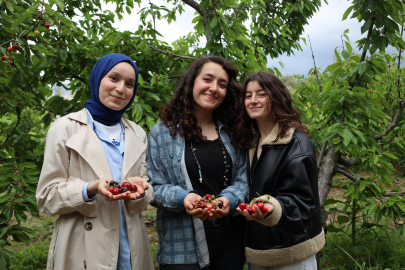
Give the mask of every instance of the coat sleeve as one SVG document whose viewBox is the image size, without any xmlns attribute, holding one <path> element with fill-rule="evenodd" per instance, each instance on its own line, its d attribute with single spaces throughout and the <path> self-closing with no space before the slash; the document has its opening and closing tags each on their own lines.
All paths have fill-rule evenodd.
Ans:
<svg viewBox="0 0 405 270">
<path fill-rule="evenodd" d="M 129 215 L 132 216 L 140 213 L 145 210 L 150 203 L 153 202 L 154 198 L 154 191 L 152 185 L 151 186 L 149 182 L 149 187 L 145 192 L 144 196 L 141 198 L 129 202 L 125 199 L 125 204 L 127 208 Z M 144 153 L 141 154 L 140 159 L 142 159 L 141 164 L 141 165 L 138 177 L 140 177 L 146 180 L 147 181 L 151 180 L 150 179 L 147 173 L 146 156 L 146 150 L 145 148 Z M 147 145 L 147 139 L 146 135 L 145 135 L 143 143 Z"/>
<path fill-rule="evenodd" d="M 70 153 L 65 144 L 68 139 L 71 135 L 72 130 L 69 130 L 71 122 L 66 116 L 55 121 L 51 126 L 47 134 L 44 155 L 44 161 L 37 188 L 36 195 L 37 203 L 40 211 L 51 216 L 71 213 L 76 211 L 88 217 L 97 217 L 97 199 L 86 203 L 83 199 L 82 191 L 85 181 L 68 174 L 70 159 Z"/>
<path fill-rule="evenodd" d="M 268 217 L 263 220 L 257 220 L 257 222 L 267 226 L 277 226 L 278 229 L 283 232 L 296 235 L 305 234 L 309 229 L 311 212 L 317 207 L 315 197 L 320 195 L 312 193 L 313 189 L 312 186 L 318 183 L 311 183 L 311 179 L 317 179 L 313 174 L 317 172 L 315 160 L 307 156 L 301 156 L 293 159 L 288 163 L 284 170 L 280 181 L 277 188 L 277 196 L 271 198 L 268 202 L 274 206 L 274 210 Z"/>
<path fill-rule="evenodd" d="M 232 184 L 221 192 L 220 196 L 221 195 L 228 197 L 227 194 L 231 194 L 234 198 L 234 203 L 231 203 L 230 208 L 230 215 L 235 216 L 239 213 L 235 210 L 239 204 L 244 201 L 244 197 L 249 195 L 248 192 L 248 187 L 246 171 L 246 155 L 245 151 L 235 146 L 235 152 L 237 155 L 236 162 L 232 165 L 235 166 L 236 175 L 232 178 Z"/>
<path fill-rule="evenodd" d="M 153 187 L 155 193 L 155 197 L 154 201 L 152 205 L 158 208 L 164 209 L 176 212 L 180 212 L 184 210 L 183 201 L 185 197 L 189 192 L 185 190 L 181 187 L 170 183 L 166 172 L 166 169 L 162 163 L 160 156 L 160 150 L 165 146 L 158 142 L 164 139 L 164 135 L 159 135 L 159 127 L 160 126 L 156 125 L 151 131 L 148 138 L 147 159 L 147 164 L 148 172 L 150 179 L 150 183 Z"/>
</svg>

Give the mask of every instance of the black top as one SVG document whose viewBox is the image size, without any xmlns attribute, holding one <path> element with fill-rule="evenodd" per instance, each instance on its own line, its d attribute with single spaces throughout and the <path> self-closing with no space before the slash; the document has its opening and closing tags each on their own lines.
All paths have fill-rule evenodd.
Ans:
<svg viewBox="0 0 405 270">
<path fill-rule="evenodd" d="M 230 185 L 231 185 L 232 173 L 232 159 L 225 147 L 225 150 L 227 161 L 230 166 L 226 175 L 228 180 L 226 184 L 224 179 L 225 171 L 225 160 L 222 152 L 222 148 L 218 137 L 216 140 L 199 143 L 193 142 L 193 146 L 196 150 L 195 154 L 201 167 L 202 179 L 203 179 L 201 184 L 199 180 L 199 172 L 197 164 L 192 152 L 190 142 L 185 142 L 185 158 L 186 168 L 194 190 L 202 197 L 206 194 L 215 195 L 219 195 L 223 189 Z"/>
</svg>

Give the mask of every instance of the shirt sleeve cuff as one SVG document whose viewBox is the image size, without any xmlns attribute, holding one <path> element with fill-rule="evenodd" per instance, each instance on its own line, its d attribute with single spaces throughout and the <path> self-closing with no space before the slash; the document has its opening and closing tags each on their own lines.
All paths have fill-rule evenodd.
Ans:
<svg viewBox="0 0 405 270">
<path fill-rule="evenodd" d="M 88 196 L 87 191 L 87 186 L 91 183 L 87 182 L 86 182 L 83 187 L 82 196 L 83 196 L 83 200 L 86 202 L 88 202 L 94 200 L 96 198 L 96 194 L 92 195 L 93 196 Z"/>
<path fill-rule="evenodd" d="M 184 200 L 188 193 L 190 193 L 190 191 L 182 190 L 184 189 L 180 189 L 178 190 L 177 191 L 175 197 L 175 203 L 177 206 L 178 207 L 184 207 Z"/>
<path fill-rule="evenodd" d="M 237 209 L 236 208 L 236 200 L 234 196 L 232 194 L 228 193 L 224 193 L 224 194 L 219 195 L 222 196 L 226 197 L 229 201 L 229 206 L 231 210 Z"/>
</svg>

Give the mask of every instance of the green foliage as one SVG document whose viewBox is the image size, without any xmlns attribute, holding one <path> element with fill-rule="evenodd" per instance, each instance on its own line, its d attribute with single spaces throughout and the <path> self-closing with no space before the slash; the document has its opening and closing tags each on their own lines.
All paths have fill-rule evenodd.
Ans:
<svg viewBox="0 0 405 270">
<path fill-rule="evenodd" d="M 394 166 L 403 155 L 405 130 L 402 112 L 404 105 L 404 75 L 397 62 L 404 59 L 386 54 L 385 49 L 389 44 L 400 50 L 405 48 L 397 23 L 403 26 L 402 16 L 404 12 L 404 5 L 397 0 L 383 1 L 368 1 L 358 0 L 344 13 L 343 20 L 353 12 L 352 18 L 356 18 L 363 23 L 362 32 L 367 32 L 367 37 L 357 41 L 357 46 L 362 52 L 361 56 L 354 54 L 346 30 L 342 36 L 343 50 L 335 50 L 335 62 L 327 67 L 322 73 L 318 73 L 320 83 L 312 74 L 299 85 L 293 95 L 298 107 L 304 112 L 305 123 L 308 124 L 319 152 L 324 143 L 334 146 L 335 153 L 331 153 L 339 160 L 333 169 L 348 176 L 349 180 L 339 184 L 338 187 L 346 191 L 342 210 L 333 208 L 329 211 L 345 214 L 336 219 L 340 227 L 328 226 L 329 231 L 344 231 L 349 228 L 353 246 L 356 244 L 356 235 L 361 230 L 376 227 L 383 216 L 396 224 L 398 237 L 405 233 L 405 226 L 400 222 L 405 216 L 405 205 L 399 189 L 389 190 L 394 172 Z M 355 161 L 355 165 L 345 165 L 341 158 Z M 329 203 L 337 203 L 334 201 L 326 201 L 325 206 Z M 356 225 L 361 220 L 361 226 Z"/>
<path fill-rule="evenodd" d="M 4 56 L 0 63 L 0 241 L 0 269 L 8 268 L 14 257 L 5 247 L 12 241 L 27 243 L 35 233 L 22 225 L 27 219 L 27 212 L 38 218 L 38 210 L 35 198 L 35 191 L 42 164 L 46 132 L 50 124 L 58 117 L 82 109 L 85 102 L 90 97 L 89 82 L 91 67 L 105 54 L 116 52 L 125 54 L 136 60 L 140 72 L 138 93 L 134 103 L 123 116 L 136 122 L 148 132 L 159 119 L 158 111 L 170 98 L 181 76 L 194 59 L 203 55 L 219 54 L 235 61 L 242 80 L 251 71 L 261 69 L 266 70 L 267 54 L 275 57 L 283 52 L 291 53 L 293 49 L 300 49 L 298 41 L 308 18 L 319 8 L 320 0 L 313 1 L 233 0 L 219 1 L 203 0 L 196 3 L 197 15 L 192 22 L 195 26 L 195 32 L 179 38 L 171 45 L 158 39 L 162 36 L 154 27 L 155 20 L 166 20 L 169 24 L 184 11 L 184 1 L 169 0 L 167 6 L 158 6 L 150 4 L 145 9 L 135 9 L 142 1 L 96 0 L 8 0 L 0 2 L 0 56 Z M 140 15 L 138 28 L 133 32 L 118 32 L 112 26 L 116 15 L 120 20 L 125 12 L 131 15 L 134 11 Z M 53 92 L 54 87 L 61 87 L 72 94 L 71 100 Z M 29 254 L 29 264 L 41 268 L 41 259 Z M 116 4 L 115 12 L 100 9 L 102 2 Z M 204 48 L 197 47 L 204 35 L 207 42 Z M 250 17 L 252 21 L 251 29 L 244 26 Z M 11 51 L 6 48 L 18 45 Z M 34 247 L 33 252 L 42 247 Z M 49 30 L 45 24 L 50 23 Z"/>
<path fill-rule="evenodd" d="M 351 237 L 343 233 L 331 233 L 327 234 L 326 245 L 323 250 L 323 255 L 320 263 L 321 269 L 338 270 L 376 269 L 386 270 L 403 269 L 405 266 L 405 258 L 403 255 L 405 251 L 405 239 L 396 237 L 396 232 L 392 230 L 386 230 L 385 228 L 375 227 L 359 234 L 357 246 L 351 246 Z"/>
</svg>

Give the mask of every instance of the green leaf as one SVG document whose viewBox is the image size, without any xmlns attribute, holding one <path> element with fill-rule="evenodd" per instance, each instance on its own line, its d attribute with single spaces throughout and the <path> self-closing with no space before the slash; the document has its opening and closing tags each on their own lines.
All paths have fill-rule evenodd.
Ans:
<svg viewBox="0 0 405 270">
<path fill-rule="evenodd" d="M 201 15 L 196 16 L 195 18 L 193 18 L 192 22 L 193 24 L 201 20 L 202 20 L 202 19 Z"/>
<path fill-rule="evenodd" d="M 7 269 L 6 266 L 6 262 L 2 254 L 0 254 L 0 269 Z"/>
<path fill-rule="evenodd" d="M 63 23 L 68 27 L 74 29 L 75 29 L 75 26 L 73 24 L 68 18 L 61 14 L 57 12 L 52 13 Z"/>
<path fill-rule="evenodd" d="M 369 30 L 370 26 L 371 28 L 372 23 L 372 19 L 370 17 L 363 25 L 361 28 L 361 34 L 362 34 L 368 30 Z"/>
<path fill-rule="evenodd" d="M 351 55 L 352 52 L 352 48 L 349 42 L 345 42 L 347 49 Z"/>
<path fill-rule="evenodd" d="M 353 5 L 351 6 L 347 9 L 343 15 L 342 20 L 342 21 L 347 19 L 348 15 L 350 14 L 354 7 Z"/>
<path fill-rule="evenodd" d="M 325 92 L 329 90 L 329 89 L 333 83 L 333 81 L 327 81 L 323 86 L 323 91 L 325 91 Z"/>
<path fill-rule="evenodd" d="M 215 28 L 218 23 L 218 19 L 219 18 L 215 17 L 210 21 L 210 25 L 211 29 Z"/>
<path fill-rule="evenodd" d="M 63 0 L 53 0 L 57 5 L 61 11 L 64 11 L 65 7 L 65 4 Z"/>
<path fill-rule="evenodd" d="M 146 92 L 145 95 L 152 98 L 157 101 L 158 101 L 162 100 L 155 94 L 150 92 Z"/>
<path fill-rule="evenodd" d="M 358 65 L 358 70 L 357 68 L 359 75 L 362 75 L 366 69 L 366 67 L 367 63 L 364 61 Z"/>
<path fill-rule="evenodd" d="M 66 50 L 59 50 L 59 54 L 64 62 L 65 62 L 68 56 L 68 54 Z"/>
<path fill-rule="evenodd" d="M 351 54 L 350 53 L 348 50 L 343 50 L 342 53 L 343 58 L 346 60 L 348 60 L 349 59 Z"/>
<path fill-rule="evenodd" d="M 332 204 L 340 203 L 344 203 L 344 202 L 339 200 L 333 199 L 327 199 L 324 204 L 324 206 L 326 206 Z"/>
<path fill-rule="evenodd" d="M 338 216 L 337 220 L 339 224 L 341 224 L 346 223 L 350 221 L 350 218 L 347 216 Z"/>
<path fill-rule="evenodd" d="M 383 153 L 384 155 L 392 159 L 397 159 L 399 158 L 394 155 L 390 153 L 385 153 L 387 152 Z"/>
<path fill-rule="evenodd" d="M 22 232 L 16 234 L 12 234 L 13 239 L 18 242 L 27 243 L 29 243 L 30 239 L 30 238 L 26 233 Z"/>
<path fill-rule="evenodd" d="M 250 39 L 242 35 L 240 35 L 235 39 L 242 41 L 245 45 L 249 43 Z"/>
<path fill-rule="evenodd" d="M 338 68 L 340 69 L 336 69 L 330 76 L 330 78 L 334 78 L 340 76 L 342 73 L 343 75 L 344 69 L 342 68 Z"/>
<path fill-rule="evenodd" d="M 18 17 L 18 19 L 13 23 L 12 28 L 14 29 L 16 28 L 29 17 L 31 13 L 30 13 L 27 11 L 25 12 L 21 15 Z"/>
<path fill-rule="evenodd" d="M 343 142 L 346 147 L 350 142 L 354 136 L 352 132 L 348 129 L 344 129 L 343 132 L 342 136 L 343 138 Z"/>
<path fill-rule="evenodd" d="M 341 64 L 339 61 L 339 63 L 335 63 L 328 66 L 324 71 L 325 72 L 333 70 L 342 65 Z"/>
<path fill-rule="evenodd" d="M 9 1 L 6 1 L 6 6 L 12 14 L 13 12 L 14 14 L 14 9 L 12 5 Z"/>
</svg>

